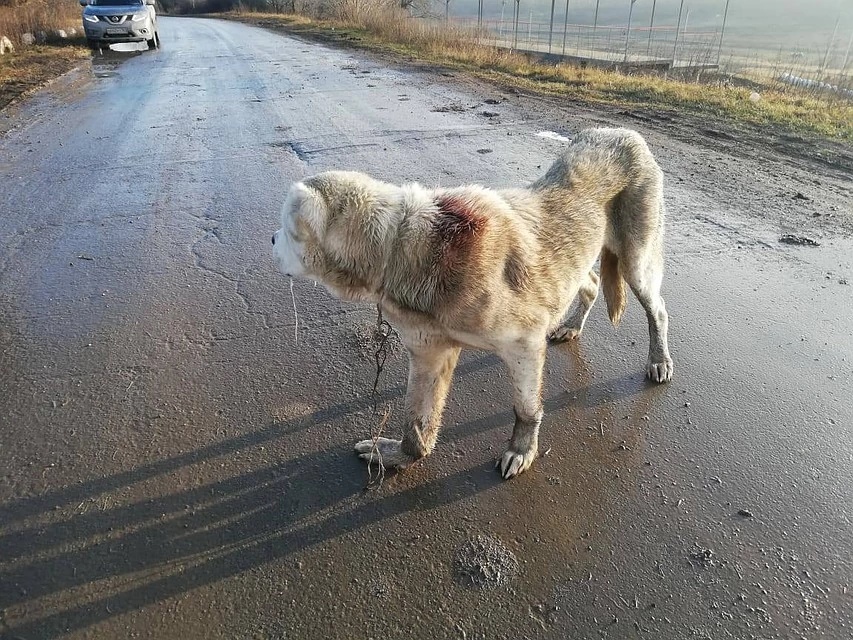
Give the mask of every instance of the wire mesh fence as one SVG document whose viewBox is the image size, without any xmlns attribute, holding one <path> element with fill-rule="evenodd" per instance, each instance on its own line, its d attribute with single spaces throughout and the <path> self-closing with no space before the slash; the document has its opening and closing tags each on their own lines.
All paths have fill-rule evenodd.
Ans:
<svg viewBox="0 0 853 640">
<path fill-rule="evenodd" d="M 474 18 L 453 18 L 453 22 L 478 34 L 478 40 L 497 46 L 526 51 L 617 63 L 682 65 L 716 65 L 718 32 L 702 30 L 682 30 L 672 26 L 636 27 L 629 31 L 626 26 L 591 25 L 566 23 L 553 25 L 549 22 L 525 20 L 478 20 Z"/>
<path fill-rule="evenodd" d="M 721 73 L 774 81 L 816 91 L 830 91 L 853 100 L 853 47 L 837 41 L 807 48 L 784 44 L 777 47 L 760 42 L 745 34 L 730 34 L 727 41 L 723 41 L 725 33 L 722 29 L 694 28 L 684 24 L 619 26 L 535 20 L 521 16 L 498 20 L 473 17 L 450 17 L 449 22 L 469 34 L 481 44 L 605 66 L 621 66 L 691 72 L 718 69 Z"/>
</svg>

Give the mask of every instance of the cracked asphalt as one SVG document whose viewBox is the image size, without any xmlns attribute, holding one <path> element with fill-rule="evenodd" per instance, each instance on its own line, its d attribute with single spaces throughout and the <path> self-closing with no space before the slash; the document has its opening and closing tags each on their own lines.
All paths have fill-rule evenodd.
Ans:
<svg viewBox="0 0 853 640">
<path fill-rule="evenodd" d="M 163 18 L 161 51 L 106 55 L 0 114 L 0 638 L 10 639 L 80 638 L 475 638 L 838 639 L 853 634 L 853 402 L 853 316 L 850 151 L 793 155 L 782 145 L 724 135 L 636 110 L 597 108 L 524 95 L 437 69 L 414 68 L 229 21 Z M 665 387 L 649 386 L 643 377 L 647 337 L 644 316 L 633 298 L 618 330 L 597 306 L 579 343 L 549 349 L 540 461 L 523 477 L 503 483 L 492 467 L 512 429 L 509 383 L 496 357 L 467 351 L 457 370 L 438 447 L 430 459 L 367 490 L 368 473 L 351 448 L 373 431 L 387 406 L 396 431 L 405 385 L 405 356 L 395 342 L 374 397 L 375 312 L 369 307 L 336 301 L 314 283 L 295 282 L 296 320 L 287 279 L 276 273 L 268 242 L 288 183 L 330 167 L 365 170 L 381 179 L 439 184 L 521 185 L 535 179 L 559 151 L 561 142 L 540 132 L 565 135 L 594 124 L 635 126 L 646 136 L 667 175 L 667 298 L 676 379 Z M 809 236 L 819 247 L 780 244 L 784 233 Z"/>
</svg>

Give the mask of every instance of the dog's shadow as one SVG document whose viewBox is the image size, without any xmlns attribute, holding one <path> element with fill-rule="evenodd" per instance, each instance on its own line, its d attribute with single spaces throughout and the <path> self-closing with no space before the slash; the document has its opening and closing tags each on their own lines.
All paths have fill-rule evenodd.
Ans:
<svg viewBox="0 0 853 640">
<path fill-rule="evenodd" d="M 186 454 L 150 463 L 129 471 L 4 505 L 0 512 L 5 531 L 0 538 L 5 563 L 0 571 L 0 610 L 15 611 L 29 608 L 34 601 L 62 602 L 61 611 L 45 606 L 43 615 L 9 627 L 12 637 L 54 637 L 183 593 L 307 549 L 387 519 L 448 505 L 502 484 L 490 460 L 443 477 L 429 479 L 417 486 L 366 492 L 364 464 L 354 456 L 349 442 L 178 492 L 135 503 L 78 513 L 73 507 L 108 493 L 248 448 L 296 435 L 313 424 L 345 419 L 355 411 L 369 407 L 373 400 L 368 396 L 296 419 L 273 423 L 257 431 L 215 443 Z M 443 439 L 452 440 L 512 423 L 509 409 L 456 426 Z M 457 373 L 462 376 L 500 363 L 491 355 L 462 364 Z M 566 392 L 546 402 L 549 413 L 559 411 L 580 397 Z M 611 384 L 579 391 L 584 398 L 595 398 L 610 391 Z M 384 402 L 401 397 L 405 390 L 401 384 L 379 394 Z M 91 587 L 96 583 L 102 596 L 92 601 Z M 47 515 L 59 506 L 72 515 Z M 626 388 L 637 391 L 643 387 L 629 384 Z"/>
<path fill-rule="evenodd" d="M 42 598 L 74 603 L 65 609 L 11 628 L 12 637 L 54 637 L 227 578 L 234 575 L 318 545 L 370 525 L 411 512 L 442 507 L 501 483 L 490 462 L 399 491 L 365 491 L 364 464 L 353 455 L 350 445 L 342 445 L 192 489 L 144 502 L 77 515 L 49 525 L 26 528 L 0 538 L 7 568 L 0 572 L 0 606 L 8 612 Z M 94 601 L 82 589 L 101 582 L 100 593 L 111 593 Z"/>
</svg>

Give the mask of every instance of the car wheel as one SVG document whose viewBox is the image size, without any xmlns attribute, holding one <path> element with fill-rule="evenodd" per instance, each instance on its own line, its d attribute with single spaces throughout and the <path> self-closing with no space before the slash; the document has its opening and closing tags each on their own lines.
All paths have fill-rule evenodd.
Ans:
<svg viewBox="0 0 853 640">
<path fill-rule="evenodd" d="M 149 49 L 159 49 L 160 41 L 159 37 L 158 32 L 155 31 L 152 38 L 146 42 L 148 43 Z"/>
</svg>

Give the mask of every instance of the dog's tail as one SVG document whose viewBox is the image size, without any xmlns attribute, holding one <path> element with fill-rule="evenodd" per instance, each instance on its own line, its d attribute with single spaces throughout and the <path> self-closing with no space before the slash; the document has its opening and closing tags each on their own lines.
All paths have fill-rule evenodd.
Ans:
<svg viewBox="0 0 853 640">
<path fill-rule="evenodd" d="M 601 285 L 606 302 L 609 317 L 614 326 L 618 326 L 626 306 L 626 295 L 625 282 L 620 272 L 618 255 L 605 247 L 601 250 L 600 261 L 600 273 Z"/>
</svg>

